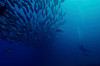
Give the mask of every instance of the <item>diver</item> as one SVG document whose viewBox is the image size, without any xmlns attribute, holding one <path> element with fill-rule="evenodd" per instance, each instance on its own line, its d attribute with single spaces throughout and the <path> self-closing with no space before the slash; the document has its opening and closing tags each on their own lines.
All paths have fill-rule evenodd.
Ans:
<svg viewBox="0 0 100 66">
<path fill-rule="evenodd" d="M 7 8 L 7 0 L 6 2 L 3 0 L 1 1 L 0 2 L 0 15 L 3 15 Z"/>
<path fill-rule="evenodd" d="M 86 48 L 84 45 L 80 44 L 79 46 L 78 44 L 78 48 L 82 51 L 85 56 L 89 56 L 92 51 Z"/>
<path fill-rule="evenodd" d="M 77 26 L 78 39 L 78 40 L 77 44 L 80 51 L 82 51 L 82 52 L 85 56 L 89 56 L 90 55 L 92 51 L 85 47 L 82 39 L 83 37 L 82 31 L 80 26 Z"/>
</svg>

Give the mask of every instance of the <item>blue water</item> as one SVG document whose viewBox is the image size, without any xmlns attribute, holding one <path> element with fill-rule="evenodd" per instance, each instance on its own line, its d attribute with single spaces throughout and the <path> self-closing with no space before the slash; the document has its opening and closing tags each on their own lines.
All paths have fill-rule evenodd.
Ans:
<svg viewBox="0 0 100 66">
<path fill-rule="evenodd" d="M 28 47 L 20 45 L 16 43 L 15 43 L 12 45 L 10 45 L 6 42 L 2 40 L 0 40 L 0 66 L 100 66 L 100 48 L 100 14 L 100 1 L 98 0 L 66 0 L 63 5 L 63 11 L 65 11 L 67 12 L 65 18 L 64 16 L 64 20 L 66 23 L 62 26 L 60 27 L 62 28 L 64 32 L 62 33 L 61 37 L 57 39 L 51 44 L 47 47 L 44 46 L 46 51 L 42 51 L 41 49 L 43 48 L 35 47 L 28 46 Z M 83 45 L 88 49 L 92 51 L 89 55 L 90 56 L 86 56 L 80 49 L 78 44 L 82 44 Z M 9 47 L 13 48 L 13 51 L 9 53 L 3 52 L 3 48 L 4 49 L 8 48 Z M 43 52 L 46 52 L 44 55 Z"/>
</svg>

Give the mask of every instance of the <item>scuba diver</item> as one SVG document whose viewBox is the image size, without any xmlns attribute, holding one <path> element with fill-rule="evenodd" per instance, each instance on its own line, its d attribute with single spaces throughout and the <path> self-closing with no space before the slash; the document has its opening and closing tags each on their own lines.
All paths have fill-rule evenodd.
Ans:
<svg viewBox="0 0 100 66">
<path fill-rule="evenodd" d="M 85 56 L 89 56 L 92 51 L 86 48 L 84 45 L 80 44 L 78 47 L 83 53 Z"/>
<path fill-rule="evenodd" d="M 79 26 L 78 28 L 77 26 L 78 38 L 78 43 L 77 44 L 80 51 L 82 51 L 82 52 L 85 56 L 89 56 L 90 55 L 92 51 L 86 48 L 83 44 L 84 44 L 82 40 L 82 33 Z"/>
<path fill-rule="evenodd" d="M 7 8 L 7 0 L 6 2 L 3 0 L 1 1 L 0 2 L 0 15 L 3 15 Z"/>
</svg>

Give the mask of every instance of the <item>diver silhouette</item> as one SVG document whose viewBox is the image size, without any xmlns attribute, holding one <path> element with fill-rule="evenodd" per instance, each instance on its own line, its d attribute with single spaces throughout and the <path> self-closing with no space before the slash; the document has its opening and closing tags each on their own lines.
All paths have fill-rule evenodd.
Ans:
<svg viewBox="0 0 100 66">
<path fill-rule="evenodd" d="M 0 8 L 0 15 L 3 15 L 7 8 L 7 1 L 5 2 L 4 0 L 2 1 L 1 1 Z M 5 5 L 1 5 L 3 2 L 4 4 Z"/>
<path fill-rule="evenodd" d="M 85 56 L 89 56 L 90 55 L 92 51 L 84 46 L 83 37 L 82 31 L 80 26 L 77 26 L 78 39 L 78 43 L 77 41 L 78 48 Z"/>
<path fill-rule="evenodd" d="M 86 48 L 84 45 L 81 44 L 78 46 L 81 51 L 82 51 L 85 56 L 89 56 L 92 51 Z"/>
</svg>

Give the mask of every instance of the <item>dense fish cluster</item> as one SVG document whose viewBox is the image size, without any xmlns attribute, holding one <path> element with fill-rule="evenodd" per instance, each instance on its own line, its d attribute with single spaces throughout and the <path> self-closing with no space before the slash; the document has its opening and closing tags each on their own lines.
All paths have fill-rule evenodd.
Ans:
<svg viewBox="0 0 100 66">
<path fill-rule="evenodd" d="M 4 40 L 9 41 L 11 44 L 10 40 L 12 40 L 18 42 L 24 42 L 28 45 L 31 45 L 35 43 L 36 42 L 50 40 L 57 37 L 58 33 L 63 31 L 60 28 L 59 30 L 59 26 L 63 24 L 62 20 L 65 14 L 65 12 L 63 12 L 61 6 L 64 1 L 65 0 L 6 0 L 4 1 L 0 0 L 0 7 L 5 5 L 6 3 L 7 8 L 3 15 L 0 15 L 0 37 Z"/>
</svg>

